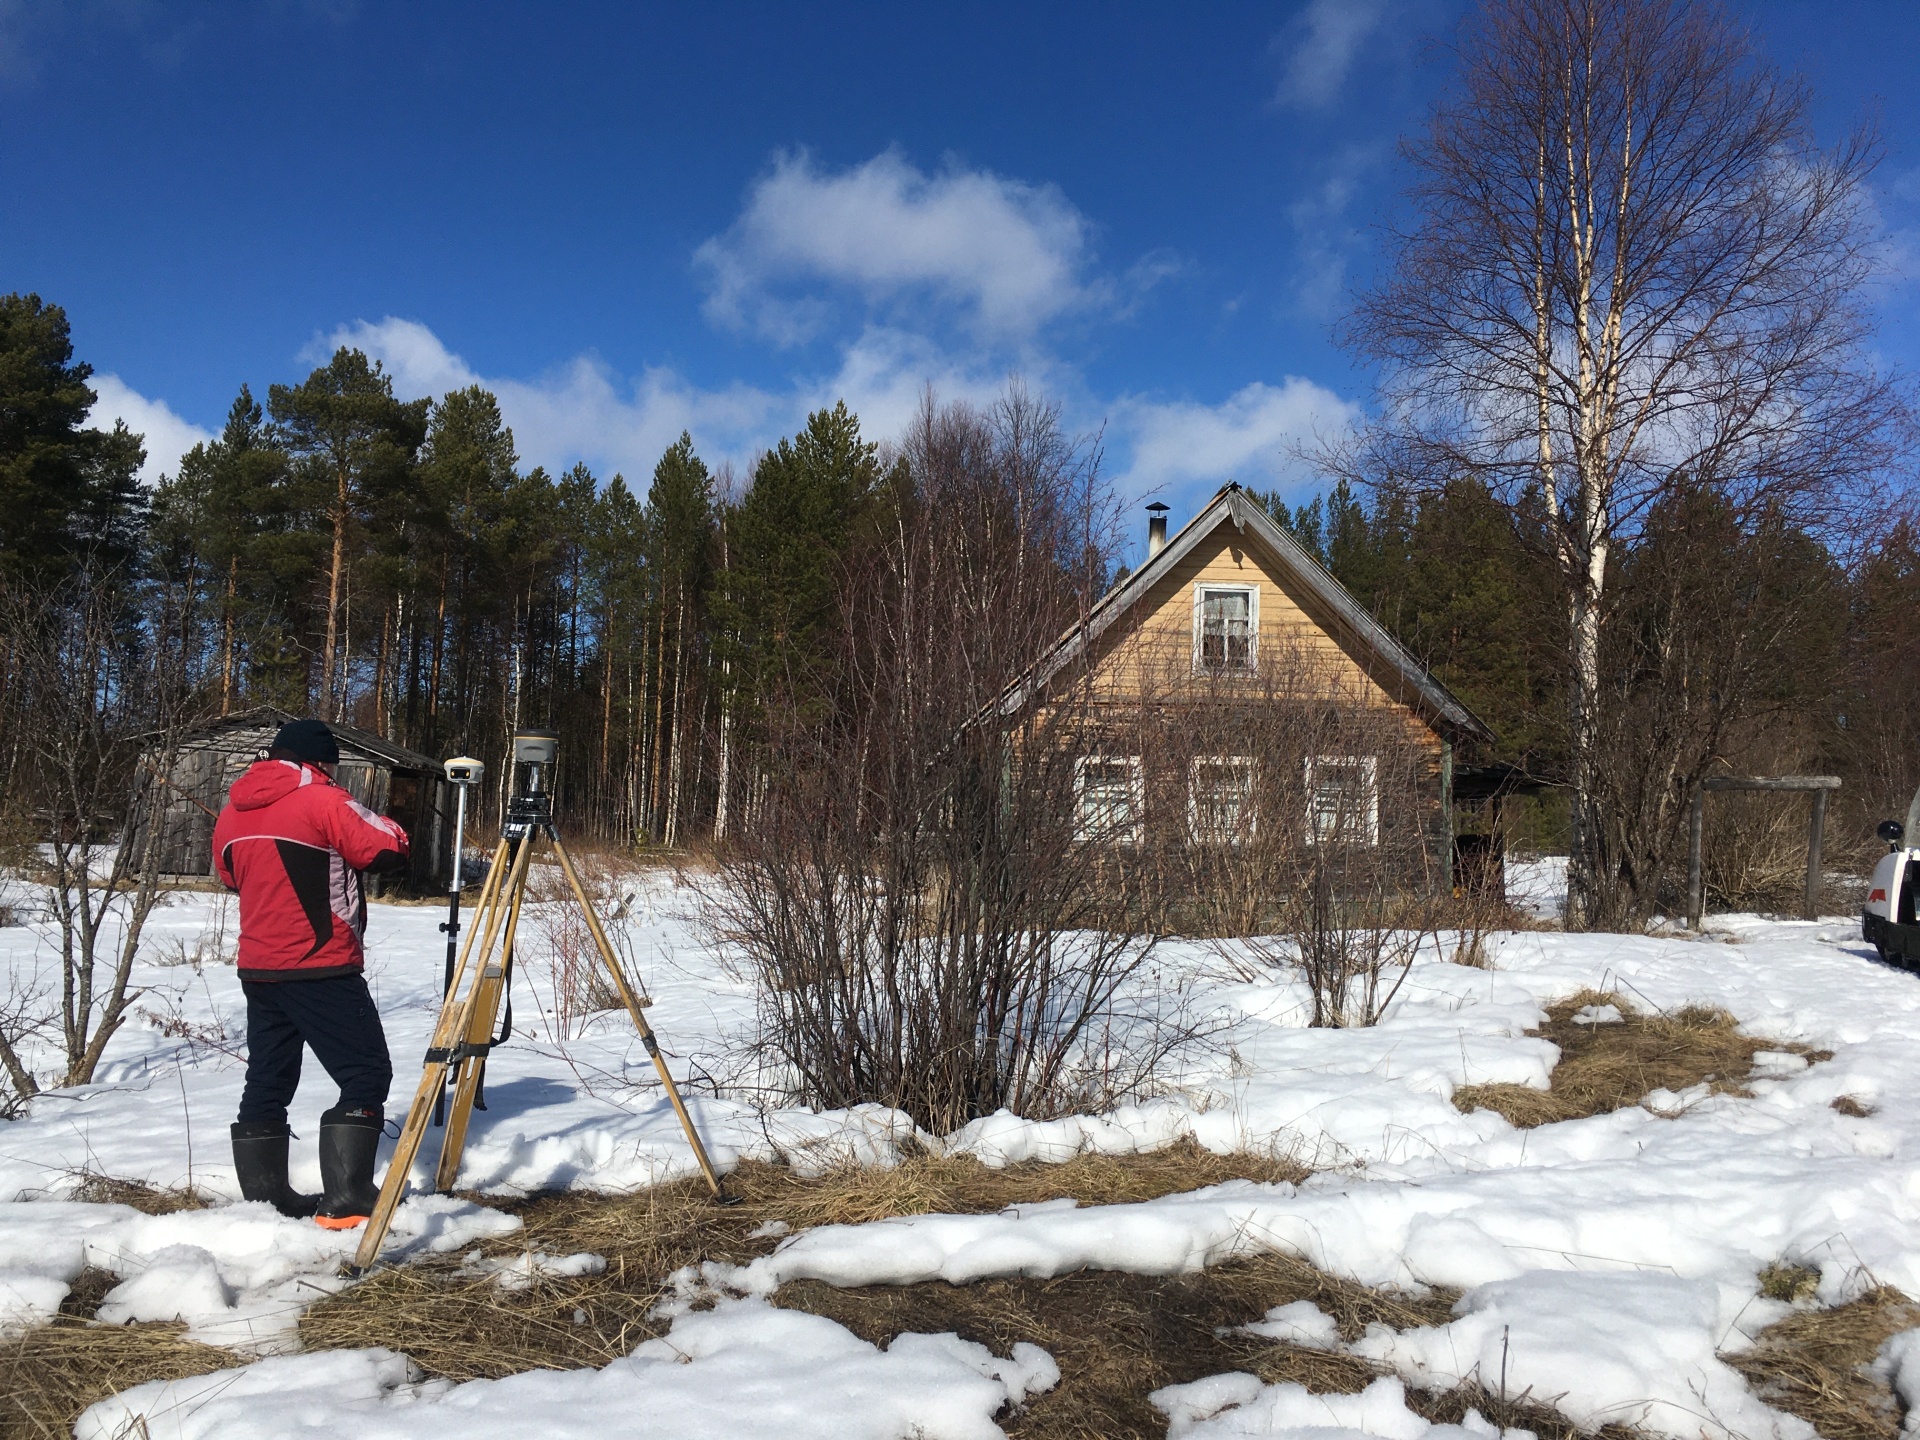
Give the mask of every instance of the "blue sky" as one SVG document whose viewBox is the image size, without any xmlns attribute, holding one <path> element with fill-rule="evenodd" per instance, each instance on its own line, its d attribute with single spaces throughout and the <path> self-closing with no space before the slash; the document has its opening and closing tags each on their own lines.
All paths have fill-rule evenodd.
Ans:
<svg viewBox="0 0 1920 1440">
<path fill-rule="evenodd" d="M 709 457 L 741 466 L 816 406 L 844 396 L 878 437 L 894 433 L 928 382 L 944 395 L 986 398 L 1016 370 L 1106 441 L 1107 469 L 1130 497 L 1158 491 L 1182 512 L 1225 478 L 1307 492 L 1297 445 L 1362 413 L 1369 384 L 1329 337 L 1345 293 L 1372 271 L 1376 233 L 1402 183 L 1394 148 L 1444 82 L 1460 0 L 1299 0 L 1269 5 L 503 5 L 0 0 L 0 180 L 11 203 L 0 241 L 0 284 L 64 304 L 109 413 L 148 433 L 155 473 L 221 420 L 238 384 L 295 380 L 342 339 L 380 356 L 409 395 L 479 380 L 499 392 L 525 461 L 641 477 L 683 427 Z M 1920 227 L 1920 4 L 1751 2 L 1738 7 L 1774 58 L 1810 79 L 1829 140 L 1873 109 L 1888 139 L 1876 197 L 1889 234 L 1882 342 L 1891 360 L 1913 368 L 1917 293 L 1906 277 Z"/>
</svg>

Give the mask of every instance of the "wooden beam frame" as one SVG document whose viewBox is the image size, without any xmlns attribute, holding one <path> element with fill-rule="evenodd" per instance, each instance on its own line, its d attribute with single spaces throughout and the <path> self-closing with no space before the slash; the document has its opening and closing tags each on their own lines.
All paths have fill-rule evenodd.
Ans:
<svg viewBox="0 0 1920 1440">
<path fill-rule="evenodd" d="M 1696 786 L 1692 800 L 1689 830 L 1688 879 L 1688 928 L 1698 931 L 1704 908 L 1703 840 L 1706 795 L 1709 791 L 1806 792 L 1813 796 L 1809 827 L 1808 862 L 1803 907 L 1803 919 L 1816 919 L 1820 892 L 1824 825 L 1829 793 L 1842 787 L 1840 777 L 1825 775 L 1747 776 L 1718 775 L 1705 778 Z"/>
</svg>

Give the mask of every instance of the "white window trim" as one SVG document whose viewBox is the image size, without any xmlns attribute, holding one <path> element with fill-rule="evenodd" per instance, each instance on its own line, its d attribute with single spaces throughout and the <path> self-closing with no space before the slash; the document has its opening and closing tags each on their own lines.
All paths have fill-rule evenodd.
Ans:
<svg viewBox="0 0 1920 1440">
<path fill-rule="evenodd" d="M 1258 583 L 1195 581 L 1193 591 L 1192 666 L 1194 673 L 1255 674 L 1259 669 L 1260 589 Z M 1248 663 L 1244 669 L 1214 669 L 1206 665 L 1204 658 L 1204 603 L 1207 592 L 1239 592 L 1249 595 L 1248 618 Z"/>
<path fill-rule="evenodd" d="M 1316 767 L 1348 769 L 1357 765 L 1361 768 L 1365 790 L 1365 844 L 1376 847 L 1379 842 L 1378 760 L 1376 756 L 1325 755 L 1304 759 L 1307 813 L 1305 818 L 1308 844 L 1320 843 L 1316 803 Z"/>
<path fill-rule="evenodd" d="M 1254 806 L 1255 778 L 1255 757 L 1242 755 L 1195 756 L 1190 762 L 1188 797 L 1189 837 L 1195 845 L 1236 845 L 1255 836 L 1259 819 Z M 1230 836 L 1203 834 L 1200 813 L 1200 793 L 1203 770 L 1217 767 L 1239 767 L 1245 774 L 1244 823 L 1237 834 Z"/>
<path fill-rule="evenodd" d="M 1144 840 L 1145 783 L 1142 757 L 1119 755 L 1088 755 L 1076 759 L 1074 777 L 1074 830 L 1076 839 L 1082 842 L 1105 843 L 1138 847 Z M 1085 774 L 1088 766 L 1126 765 L 1129 776 L 1129 795 L 1132 823 L 1122 832 L 1094 835 L 1087 829 L 1085 807 Z"/>
</svg>

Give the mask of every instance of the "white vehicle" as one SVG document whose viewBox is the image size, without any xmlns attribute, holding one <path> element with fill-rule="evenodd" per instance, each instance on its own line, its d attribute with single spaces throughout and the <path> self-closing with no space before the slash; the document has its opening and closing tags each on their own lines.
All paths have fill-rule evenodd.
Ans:
<svg viewBox="0 0 1920 1440">
<path fill-rule="evenodd" d="M 1890 819 L 1882 822 L 1876 833 L 1889 844 L 1889 852 L 1875 865 L 1862 915 L 1862 937 L 1875 948 L 1882 962 L 1920 971 L 1920 919 L 1916 915 L 1916 901 L 1920 899 L 1920 848 L 1909 848 L 1906 841 L 1920 831 L 1920 793 L 1916 793 L 1905 823 Z"/>
</svg>

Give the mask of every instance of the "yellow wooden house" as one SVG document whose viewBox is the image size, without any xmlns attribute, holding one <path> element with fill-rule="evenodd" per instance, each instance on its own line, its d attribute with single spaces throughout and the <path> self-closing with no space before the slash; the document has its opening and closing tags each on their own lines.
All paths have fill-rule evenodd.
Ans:
<svg viewBox="0 0 1920 1440">
<path fill-rule="evenodd" d="M 1080 732 L 1108 737 L 1084 746 L 1074 784 L 1082 829 L 1137 844 L 1156 833 L 1198 844 L 1276 823 L 1314 839 L 1333 835 L 1377 844 L 1383 824 L 1412 825 L 1435 840 L 1435 860 L 1450 868 L 1453 754 L 1466 740 L 1491 741 L 1491 732 L 1239 485 L 1229 483 L 1169 539 L 1163 512 L 1153 515 L 1146 562 L 1122 579 L 1002 700 L 1005 717 L 1061 704 L 1069 687 L 1110 721 Z M 1383 792 L 1396 804 L 1417 806 L 1418 816 L 1383 814 Z M 1284 772 L 1284 785 L 1255 784 L 1260 767 Z"/>
</svg>

